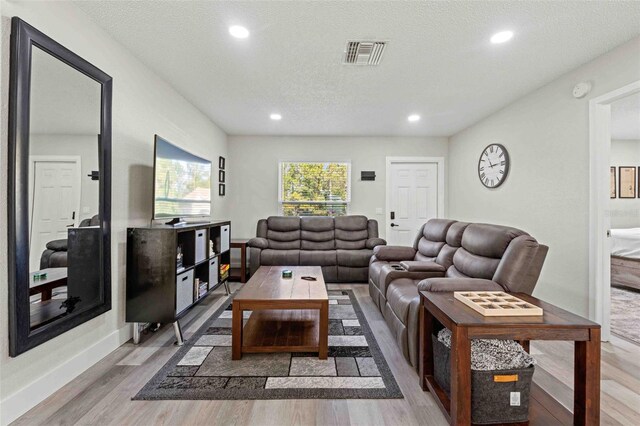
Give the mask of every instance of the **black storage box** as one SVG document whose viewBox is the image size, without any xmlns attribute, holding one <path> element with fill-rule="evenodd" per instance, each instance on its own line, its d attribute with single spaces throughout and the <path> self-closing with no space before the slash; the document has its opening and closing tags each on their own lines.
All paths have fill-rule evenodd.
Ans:
<svg viewBox="0 0 640 426">
<path fill-rule="evenodd" d="M 488 371 L 476 370 L 471 371 L 472 394 L 471 409 L 472 423 L 479 424 L 512 423 L 528 421 L 530 389 L 535 366 L 531 366 L 526 368 Z M 438 340 L 436 336 L 432 336 L 434 359 L 434 379 L 450 398 L 451 363 L 450 358 L 451 354 L 450 349 Z M 519 399 L 519 405 L 512 405 L 512 398 Z"/>
</svg>

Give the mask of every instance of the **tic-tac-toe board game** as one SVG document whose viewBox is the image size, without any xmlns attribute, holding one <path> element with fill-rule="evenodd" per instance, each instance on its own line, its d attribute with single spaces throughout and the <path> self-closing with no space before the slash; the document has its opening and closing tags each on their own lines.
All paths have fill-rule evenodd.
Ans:
<svg viewBox="0 0 640 426">
<path fill-rule="evenodd" d="M 479 292 L 465 291 L 454 292 L 454 297 L 458 300 L 485 316 L 539 316 L 543 315 L 543 309 L 514 296 L 504 292 L 494 291 L 483 291 Z"/>
</svg>

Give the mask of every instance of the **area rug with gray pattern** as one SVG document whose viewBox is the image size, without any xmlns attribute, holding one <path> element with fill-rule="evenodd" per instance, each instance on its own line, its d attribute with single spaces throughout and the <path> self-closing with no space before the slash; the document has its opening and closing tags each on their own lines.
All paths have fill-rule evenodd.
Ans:
<svg viewBox="0 0 640 426">
<path fill-rule="evenodd" d="M 231 309 L 232 295 L 178 351 L 142 389 L 133 400 L 186 400 L 289 399 L 381 399 L 404 398 L 381 351 L 353 292 L 349 290 L 329 290 L 329 352 L 327 360 L 319 360 L 316 353 L 287 353 L 243 354 L 241 360 L 231 361 Z"/>
</svg>

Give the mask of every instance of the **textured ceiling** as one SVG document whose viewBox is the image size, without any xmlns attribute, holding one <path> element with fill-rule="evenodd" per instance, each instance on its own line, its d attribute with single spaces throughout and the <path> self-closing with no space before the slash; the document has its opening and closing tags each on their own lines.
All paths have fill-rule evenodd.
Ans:
<svg viewBox="0 0 640 426">
<path fill-rule="evenodd" d="M 612 117 L 611 124 L 611 135 L 612 139 L 623 140 L 640 140 L 640 93 L 628 96 L 611 104 L 611 113 Z"/>
<path fill-rule="evenodd" d="M 103 1 L 76 3 L 98 24 L 230 134 L 325 135 L 451 135 L 570 70 L 640 34 L 640 2 L 371 2 L 367 1 L 339 2 L 254 2 Z M 378 67 L 343 66 L 341 62 L 346 40 L 376 39 L 390 42 Z M 493 33 L 507 29 L 516 33 L 511 42 L 495 46 L 488 42 Z M 229 25 L 245 25 L 251 32 L 249 39 L 237 40 L 228 35 Z M 423 117 L 418 123 L 408 123 L 406 117 L 415 112 Z M 269 121 L 270 112 L 280 112 L 284 118 L 279 122 Z"/>
</svg>

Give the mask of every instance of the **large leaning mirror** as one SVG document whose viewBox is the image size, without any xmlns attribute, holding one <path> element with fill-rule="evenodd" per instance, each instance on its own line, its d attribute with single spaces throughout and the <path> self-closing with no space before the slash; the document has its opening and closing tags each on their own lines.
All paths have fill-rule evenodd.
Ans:
<svg viewBox="0 0 640 426">
<path fill-rule="evenodd" d="M 15 356 L 111 309 L 110 260 L 110 216 L 111 78 L 99 69 L 18 18 L 12 18 L 9 135 L 9 269 L 10 355 Z"/>
</svg>

